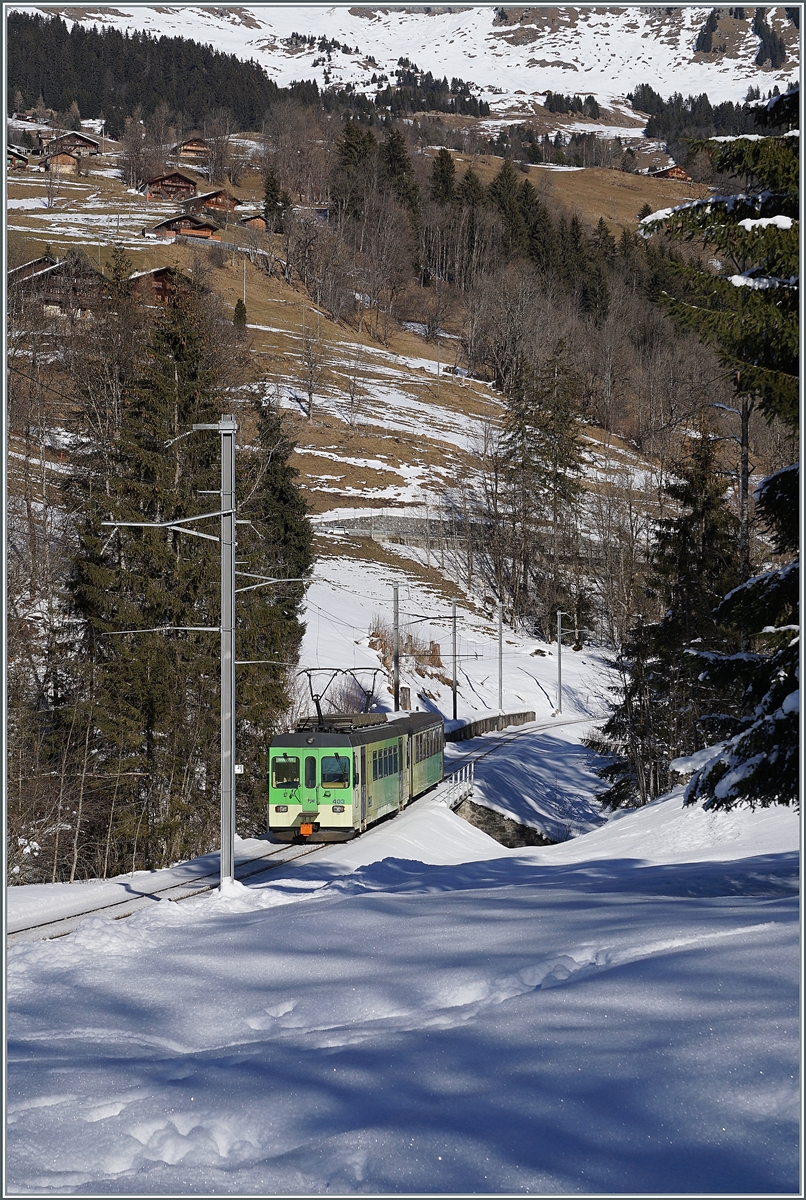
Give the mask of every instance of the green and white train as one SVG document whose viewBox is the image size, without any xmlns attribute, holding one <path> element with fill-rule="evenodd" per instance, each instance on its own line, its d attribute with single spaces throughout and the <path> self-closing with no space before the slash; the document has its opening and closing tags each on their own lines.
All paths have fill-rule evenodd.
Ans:
<svg viewBox="0 0 806 1200">
<path fill-rule="evenodd" d="M 401 811 L 410 801 L 440 783 L 444 772 L 444 723 L 440 715 L 417 713 L 388 720 L 384 714 L 325 716 L 321 721 L 299 726 L 295 732 L 275 736 L 270 744 L 268 780 L 269 832 L 281 840 L 340 841 L 353 837 L 381 818 Z"/>
</svg>

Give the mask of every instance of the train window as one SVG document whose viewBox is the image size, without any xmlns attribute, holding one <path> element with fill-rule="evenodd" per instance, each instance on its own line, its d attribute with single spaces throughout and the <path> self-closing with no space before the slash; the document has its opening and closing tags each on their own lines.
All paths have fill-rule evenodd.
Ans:
<svg viewBox="0 0 806 1200">
<path fill-rule="evenodd" d="M 298 787 L 300 782 L 300 761 L 298 757 L 285 755 L 272 757 L 271 774 L 273 787 L 278 788 Z"/>
<path fill-rule="evenodd" d="M 392 773 L 396 775 L 399 773 L 398 751 L 398 747 L 393 747 L 393 768 Z"/>
<path fill-rule="evenodd" d="M 383 777 L 386 778 L 389 774 L 389 747 L 384 747 L 382 752 L 383 756 Z"/>
<path fill-rule="evenodd" d="M 305 788 L 312 789 L 316 787 L 316 758 L 313 756 L 307 756 L 305 759 Z"/>
<path fill-rule="evenodd" d="M 350 770 L 348 756 L 341 756 L 337 753 L 331 756 L 326 755 L 321 758 L 321 778 L 323 787 L 338 788 L 349 788 Z"/>
<path fill-rule="evenodd" d="M 378 779 L 378 751 L 373 751 L 373 756 L 372 760 L 373 766 L 373 779 L 374 781 Z"/>
<path fill-rule="evenodd" d="M 353 774 L 354 786 L 359 786 L 360 780 L 357 756 L 353 753 Z"/>
</svg>

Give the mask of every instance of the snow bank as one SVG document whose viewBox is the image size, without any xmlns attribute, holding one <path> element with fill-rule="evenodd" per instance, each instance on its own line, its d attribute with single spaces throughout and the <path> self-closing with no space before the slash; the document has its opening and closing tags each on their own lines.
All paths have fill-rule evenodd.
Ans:
<svg viewBox="0 0 806 1200">
<path fill-rule="evenodd" d="M 259 883 L 180 904 L 159 904 L 122 922 L 91 917 L 67 938 L 12 947 L 8 956 L 8 1186 L 12 1192 L 48 1194 L 270 1194 L 795 1192 L 798 1178 L 798 816 L 786 810 L 713 814 L 683 809 L 676 794 L 561 846 L 507 852 L 435 802 L 426 801 L 353 844 L 330 848 Z"/>
</svg>

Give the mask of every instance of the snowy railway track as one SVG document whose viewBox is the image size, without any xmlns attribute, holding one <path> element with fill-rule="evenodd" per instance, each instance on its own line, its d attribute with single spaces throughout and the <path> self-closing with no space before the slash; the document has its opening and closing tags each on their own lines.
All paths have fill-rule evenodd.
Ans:
<svg viewBox="0 0 806 1200">
<path fill-rule="evenodd" d="M 582 718 L 571 718 L 560 721 L 554 720 L 540 723 L 534 722 L 525 727 L 521 727 L 511 732 L 505 731 L 491 744 L 485 743 L 477 749 L 469 752 L 455 762 L 446 763 L 446 773 L 452 774 L 457 772 L 467 765 L 476 763 L 503 747 L 523 737 L 546 730 L 595 721 L 596 717 L 587 716 Z"/>
<path fill-rule="evenodd" d="M 219 886 L 219 871 L 214 870 L 191 879 L 130 894 L 122 899 L 103 902 L 78 912 L 44 921 L 31 921 L 7 928 L 7 945 L 26 940 L 50 940 L 64 936 L 73 931 L 84 918 L 105 913 L 117 920 L 125 918 L 147 906 L 150 901 L 163 901 L 180 902 L 213 890 Z M 236 863 L 236 880 L 240 882 L 271 871 L 321 850 L 324 844 L 311 846 L 281 846 L 261 855 Z M 277 858 L 271 862 L 265 860 Z"/>
<path fill-rule="evenodd" d="M 68 935 L 87 917 L 106 913 L 117 920 L 123 919 L 146 907 L 153 901 L 180 902 L 211 891 L 219 886 L 219 873 L 217 869 L 184 881 L 132 893 L 131 885 L 126 885 L 131 893 L 121 899 L 109 900 L 61 917 L 6 924 L 7 945 L 29 940 L 51 940 Z M 492 742 L 484 741 L 481 746 L 464 754 L 455 762 L 445 763 L 449 774 L 458 774 L 464 767 L 478 762 L 521 738 L 546 730 L 589 722 L 595 718 L 585 717 L 535 723 L 510 731 L 505 731 Z M 279 868 L 322 850 L 328 843 L 301 846 L 287 845 L 272 848 L 264 854 L 236 863 L 236 879 L 241 882 Z"/>
</svg>

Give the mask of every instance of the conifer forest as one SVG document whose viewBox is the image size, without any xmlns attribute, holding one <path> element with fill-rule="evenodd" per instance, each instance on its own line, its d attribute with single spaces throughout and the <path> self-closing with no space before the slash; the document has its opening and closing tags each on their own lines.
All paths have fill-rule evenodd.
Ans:
<svg viewBox="0 0 806 1200">
<path fill-rule="evenodd" d="M 127 186 L 136 187 L 166 168 L 169 143 L 204 127 L 210 144 L 209 186 L 233 187 L 257 171 L 264 230 L 253 235 L 265 269 L 329 318 L 384 347 L 402 322 L 417 322 L 429 344 L 450 330 L 456 370 L 494 385 L 503 407 L 475 449 L 474 473 L 443 504 L 457 531 L 466 583 L 502 602 L 507 622 L 549 642 L 560 609 L 581 637 L 606 647 L 615 671 L 610 715 L 591 744 L 602 756 L 602 800 L 610 807 L 643 805 L 669 789 L 672 760 L 719 743 L 719 756 L 688 783 L 689 799 L 789 805 L 798 792 L 798 510 L 799 180 L 797 91 L 738 106 L 664 100 L 646 84 L 636 101 L 711 189 L 675 212 L 649 212 L 619 233 L 549 201 L 520 165 L 599 155 L 598 165 L 630 169 L 618 139 L 543 139 L 513 124 L 505 135 L 473 134 L 471 161 L 458 166 L 449 136 L 429 155 L 439 115 L 485 116 L 463 79 L 435 80 L 407 60 L 375 105 L 350 92 L 324 95 L 314 83 L 279 89 L 259 67 L 191 43 L 68 28 L 59 19 L 15 14 L 9 24 L 9 106 L 104 118 L 119 141 Z M 172 274 L 166 303 L 150 307 L 133 283 L 134 265 L 121 245 L 108 247 L 93 320 L 54 314 L 22 288 L 8 292 L 8 421 L 20 446 L 8 506 L 8 831 L 16 882 L 75 880 L 167 865 L 215 847 L 219 814 L 217 641 L 201 629 L 217 625 L 219 568 L 215 547 L 168 524 L 217 505 L 220 447 L 214 434 L 187 432 L 236 406 L 245 434 L 238 460 L 239 558 L 260 574 L 305 581 L 315 566 L 313 534 L 294 462 L 295 431 L 250 346 L 246 308 L 226 309 L 206 269 Z M 238 742 L 245 773 L 237 818 L 244 837 L 265 829 L 264 775 L 267 741 L 287 718 L 301 639 L 304 581 L 239 599 L 239 655 L 264 665 L 239 675 Z M 588 425 L 610 432 L 654 465 L 657 487 L 586 486 L 584 432 Z M 314 325 L 303 333 L 296 386 L 312 420 L 328 348 Z M 594 97 L 555 94 L 552 111 L 599 116 Z M 235 132 L 260 135 L 259 162 L 244 163 Z M 62 456 L 58 473 L 44 469 L 44 444 Z M 480 153 L 499 156 L 492 174 L 473 166 Z M 155 522 L 162 528 L 109 528 L 109 521 Z M 35 256 L 9 244 L 10 269 Z M 79 274 L 89 262 L 78 248 L 70 258 Z"/>
</svg>

